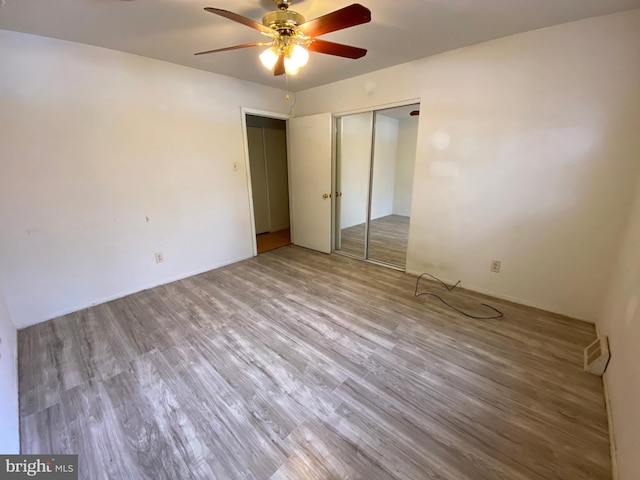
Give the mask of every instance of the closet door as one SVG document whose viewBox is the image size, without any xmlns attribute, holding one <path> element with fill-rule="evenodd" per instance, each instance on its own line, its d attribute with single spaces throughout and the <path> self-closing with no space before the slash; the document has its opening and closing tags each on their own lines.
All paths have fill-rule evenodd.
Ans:
<svg viewBox="0 0 640 480">
<path fill-rule="evenodd" d="M 374 121 L 374 146 L 371 181 L 371 197 L 369 221 L 367 258 L 374 261 L 401 268 L 406 267 L 411 205 L 417 138 L 418 116 L 412 116 L 410 112 L 419 109 L 419 104 L 376 111 Z"/>
<path fill-rule="evenodd" d="M 291 198 L 292 240 L 294 244 L 325 253 L 331 253 L 331 200 L 332 132 L 332 117 L 330 112 L 311 116 L 289 119 L 289 138 Z"/>
<path fill-rule="evenodd" d="M 263 131 L 266 156 L 267 174 L 267 182 L 269 199 L 270 221 L 270 230 L 273 232 L 280 231 L 289 228 L 290 224 L 289 199 L 289 189 L 288 172 L 287 151 L 286 130 L 273 128 L 264 127 Z"/>
<path fill-rule="evenodd" d="M 346 115 L 337 118 L 337 126 L 335 184 L 337 193 L 335 223 L 335 251 L 347 255 L 402 269 L 406 264 L 417 141 L 419 104 L 404 106 Z"/>
<path fill-rule="evenodd" d="M 270 231 L 270 221 L 269 198 L 264 144 L 263 129 L 259 127 L 247 127 L 247 132 L 251 178 L 256 234 L 266 233 Z"/>
<path fill-rule="evenodd" d="M 339 119 L 337 135 L 336 188 L 338 195 L 336 199 L 335 231 L 336 235 L 335 250 L 359 258 L 366 258 L 367 223 L 369 199 L 373 125 L 373 112 L 366 112 L 344 116 Z"/>
</svg>

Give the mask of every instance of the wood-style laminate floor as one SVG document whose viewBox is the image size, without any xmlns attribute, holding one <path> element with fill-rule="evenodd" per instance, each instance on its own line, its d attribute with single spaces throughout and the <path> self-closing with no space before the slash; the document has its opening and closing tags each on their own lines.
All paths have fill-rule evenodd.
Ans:
<svg viewBox="0 0 640 480">
<path fill-rule="evenodd" d="M 601 379 L 581 371 L 581 349 L 595 338 L 593 325 L 496 300 L 489 301 L 506 314 L 502 320 L 478 321 L 460 317 L 431 297 L 413 297 L 414 277 L 339 255 L 328 256 L 290 245 L 217 270 L 146 291 L 19 331 L 21 438 L 23 453 L 79 453 L 80 479 L 281 479 L 600 480 L 610 480 L 609 445 Z M 471 311 L 486 298 L 458 289 L 446 299 Z"/>
<path fill-rule="evenodd" d="M 369 234 L 369 259 L 378 261 L 403 268 L 405 268 L 407 251 L 410 217 L 395 215 L 390 215 L 370 221 Z M 360 224 L 341 230 L 341 251 L 359 257 L 363 258 L 364 254 L 365 234 L 366 224 Z"/>
</svg>

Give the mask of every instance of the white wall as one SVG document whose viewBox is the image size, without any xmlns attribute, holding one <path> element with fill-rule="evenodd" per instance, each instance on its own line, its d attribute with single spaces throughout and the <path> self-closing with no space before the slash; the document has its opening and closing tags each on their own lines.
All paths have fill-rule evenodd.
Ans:
<svg viewBox="0 0 640 480">
<path fill-rule="evenodd" d="M 398 144 L 396 158 L 396 166 L 394 186 L 393 213 L 397 215 L 406 216 L 411 216 L 411 205 L 414 177 L 415 164 L 418 129 L 418 116 L 399 120 L 398 135 Z"/>
<path fill-rule="evenodd" d="M 340 189 L 343 194 L 340 200 L 340 227 L 343 229 L 366 222 L 370 174 L 372 135 L 372 112 L 366 112 L 360 114 L 348 115 L 342 118 L 341 125 L 339 147 Z"/>
<path fill-rule="evenodd" d="M 613 15 L 590 19 L 500 39 L 298 93 L 295 115 L 307 115 L 325 111 L 339 112 L 387 105 L 405 100 L 419 100 L 421 104 L 407 269 L 413 273 L 428 271 L 449 280 L 461 279 L 467 287 L 593 322 L 597 318 L 628 215 L 640 161 L 640 88 L 640 9 Z M 500 275 L 489 272 L 491 259 L 503 261 Z"/>
<path fill-rule="evenodd" d="M 619 252 L 618 260 L 605 305 L 598 323 L 601 334 L 608 335 L 612 357 L 605 375 L 605 382 L 608 389 L 618 456 L 619 480 L 632 480 L 640 478 L 640 284 L 640 187 L 636 197 L 627 232 Z"/>
<path fill-rule="evenodd" d="M 375 219 L 387 216 L 393 214 L 394 186 L 394 181 L 396 166 L 396 157 L 398 141 L 398 132 L 399 120 L 378 114 L 375 117 L 375 134 L 372 185 L 371 206 L 371 219 Z"/>
<path fill-rule="evenodd" d="M 18 401 L 17 362 L 17 347 L 16 328 L 13 323 L 1 292 L 0 293 L 0 409 L 0 454 L 19 454 L 19 424 Z"/>
<path fill-rule="evenodd" d="M 242 133 L 241 106 L 287 114 L 290 107 L 281 91 L 209 73 L 115 51 L 0 30 L 0 240 L 0 285 L 16 326 L 24 327 L 80 308 L 253 255 Z M 156 265 L 153 252 L 164 252 L 165 262 Z M 234 161 L 241 167 L 233 172 Z"/>
</svg>

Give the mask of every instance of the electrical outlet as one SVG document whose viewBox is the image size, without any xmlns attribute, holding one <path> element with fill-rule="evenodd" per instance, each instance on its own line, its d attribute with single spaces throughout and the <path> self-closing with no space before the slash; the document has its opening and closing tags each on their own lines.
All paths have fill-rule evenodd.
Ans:
<svg viewBox="0 0 640 480">
<path fill-rule="evenodd" d="M 490 267 L 490 271 L 495 273 L 499 273 L 500 271 L 501 266 L 501 262 L 496 260 L 493 260 L 491 263 Z"/>
<path fill-rule="evenodd" d="M 159 252 L 155 253 L 155 259 L 156 263 L 163 263 L 164 261 L 164 256 L 162 252 Z"/>
</svg>

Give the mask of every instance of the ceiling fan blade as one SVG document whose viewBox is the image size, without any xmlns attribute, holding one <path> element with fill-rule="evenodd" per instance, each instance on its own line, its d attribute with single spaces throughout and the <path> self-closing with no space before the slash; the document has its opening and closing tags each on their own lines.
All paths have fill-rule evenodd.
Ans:
<svg viewBox="0 0 640 480">
<path fill-rule="evenodd" d="M 251 47 L 271 45 L 271 42 L 255 42 L 239 45 L 206 51 L 196 53 L 193 55 L 201 55 L 220 52 L 239 49 Z"/>
<path fill-rule="evenodd" d="M 368 50 L 360 48 L 318 39 L 314 39 L 310 45 L 306 48 L 310 51 L 326 54 L 342 57 L 353 59 L 357 59 L 366 55 L 367 51 Z"/>
<path fill-rule="evenodd" d="M 306 35 L 314 37 L 335 31 L 366 23 L 371 22 L 371 13 L 369 9 L 359 4 L 353 4 L 346 7 L 310 21 L 306 22 L 299 26 L 299 30 Z"/>
<path fill-rule="evenodd" d="M 272 28 L 267 27 L 262 24 L 241 15 L 225 10 L 210 7 L 206 7 L 205 10 L 211 13 L 213 13 L 226 18 L 242 24 L 266 34 L 272 34 L 273 32 Z"/>
<path fill-rule="evenodd" d="M 283 51 L 280 55 L 274 68 L 274 76 L 284 75 L 285 71 L 285 55 Z"/>
<path fill-rule="evenodd" d="M 419 110 L 415 110 L 410 112 L 410 116 L 418 116 L 420 115 L 420 111 Z"/>
</svg>

